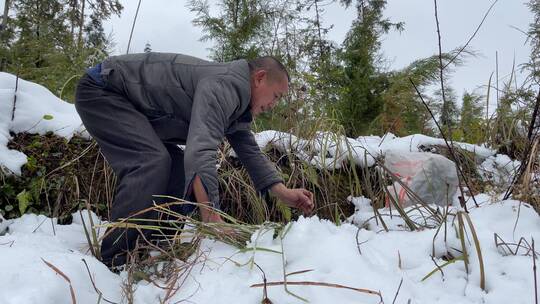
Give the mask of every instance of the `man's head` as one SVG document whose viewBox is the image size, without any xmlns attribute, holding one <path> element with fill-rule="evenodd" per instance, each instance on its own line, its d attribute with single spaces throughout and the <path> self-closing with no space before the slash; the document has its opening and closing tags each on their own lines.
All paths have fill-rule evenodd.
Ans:
<svg viewBox="0 0 540 304">
<path fill-rule="evenodd" d="M 254 116 L 273 108 L 280 98 L 286 94 L 288 90 L 289 75 L 285 67 L 276 58 L 269 56 L 265 56 L 249 61 L 249 65 L 251 82 L 251 99 L 250 103 L 251 107 L 251 111 Z"/>
</svg>

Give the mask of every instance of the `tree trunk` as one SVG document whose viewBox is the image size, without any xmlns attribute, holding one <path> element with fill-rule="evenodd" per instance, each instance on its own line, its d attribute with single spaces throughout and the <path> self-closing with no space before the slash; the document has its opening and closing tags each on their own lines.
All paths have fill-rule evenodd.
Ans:
<svg viewBox="0 0 540 304">
<path fill-rule="evenodd" d="M 323 57 L 323 51 L 324 53 L 322 42 L 321 26 L 320 15 L 318 4 L 318 0 L 315 0 L 314 5 L 315 3 L 316 20 L 316 24 L 318 33 L 318 37 L 319 41 L 318 40 L 319 48 L 319 56 Z"/>
<path fill-rule="evenodd" d="M 75 37 L 74 33 L 75 33 L 76 22 L 76 18 L 77 4 L 77 0 L 73 0 L 71 1 L 70 2 L 71 7 L 70 26 L 70 32 L 71 38 L 74 42 L 75 41 Z"/>
<path fill-rule="evenodd" d="M 7 25 L 8 14 L 9 10 L 10 0 L 5 0 L 3 16 L 2 17 L 2 22 L 0 25 L 0 33 L 6 29 Z"/>
<path fill-rule="evenodd" d="M 78 44 L 78 49 L 81 50 L 82 48 L 82 37 L 84 24 L 85 12 L 85 0 L 82 0 L 81 14 L 80 19 L 79 27 Z"/>
</svg>

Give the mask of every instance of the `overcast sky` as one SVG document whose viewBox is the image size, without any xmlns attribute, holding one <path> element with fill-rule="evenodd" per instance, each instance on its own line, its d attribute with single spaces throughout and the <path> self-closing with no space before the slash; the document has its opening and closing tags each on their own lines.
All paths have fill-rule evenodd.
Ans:
<svg viewBox="0 0 540 304">
<path fill-rule="evenodd" d="M 525 43 L 526 37 L 513 27 L 526 31 L 533 17 L 522 0 L 499 0 L 496 4 L 480 30 L 469 46 L 479 53 L 478 57 L 469 59 L 463 67 L 458 68 L 450 82 L 460 96 L 464 90 L 471 91 L 477 89 L 479 93 L 484 93 L 490 74 L 495 71 L 495 52 L 498 51 L 500 83 L 508 79 L 514 59 L 517 65 L 527 61 L 530 49 Z M 201 30 L 191 24 L 194 16 L 185 6 L 186 1 L 174 0 L 142 0 L 141 6 L 132 41 L 130 52 L 142 52 L 146 43 L 150 43 L 153 51 L 185 53 L 207 59 L 212 42 L 200 42 Z M 382 49 L 390 64 L 390 68 L 402 68 L 414 60 L 432 55 L 438 52 L 437 35 L 432 0 L 389 0 L 384 14 L 394 21 L 401 21 L 405 23 L 405 30 L 401 33 L 394 32 L 384 37 Z M 442 51 L 448 51 L 464 44 L 473 33 L 486 11 L 493 2 L 489 0 L 438 0 L 439 16 L 442 38 Z M 121 54 L 126 52 L 130 29 L 137 6 L 138 0 L 120 0 L 125 8 L 120 18 L 113 18 L 105 24 L 106 31 L 112 33 L 116 44 L 114 54 Z M 335 4 L 325 8 L 324 21 L 326 25 L 334 24 L 334 28 L 329 34 L 330 39 L 340 44 L 343 40 L 356 14 L 355 7 L 347 9 Z M 517 77 L 518 84 L 523 77 Z"/>
</svg>

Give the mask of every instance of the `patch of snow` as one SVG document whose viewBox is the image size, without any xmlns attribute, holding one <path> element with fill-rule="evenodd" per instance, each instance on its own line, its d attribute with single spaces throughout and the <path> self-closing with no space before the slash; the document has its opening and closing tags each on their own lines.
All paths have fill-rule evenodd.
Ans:
<svg viewBox="0 0 540 304">
<path fill-rule="evenodd" d="M 391 150 L 396 151 L 421 152 L 420 146 L 429 146 L 433 145 L 446 146 L 444 139 L 440 138 L 436 138 L 421 134 L 415 134 L 400 138 L 396 137 L 392 139 L 386 139 L 380 143 L 381 149 L 383 151 Z M 458 142 L 454 141 L 453 144 L 467 151 L 475 153 L 479 157 L 486 158 L 497 153 L 493 150 L 485 147 L 467 143 Z"/>
<path fill-rule="evenodd" d="M 507 188 L 510 184 L 517 171 L 521 164 L 521 162 L 516 160 L 511 160 L 507 155 L 501 154 L 496 154 L 498 155 L 488 157 L 478 168 L 479 173 L 484 181 L 488 181 L 492 183 L 496 186 L 502 188 Z"/>
<path fill-rule="evenodd" d="M 12 119 L 16 81 L 16 76 L 4 72 L 0 72 L 0 165 L 6 168 L 15 174 L 20 175 L 21 171 L 21 166 L 25 164 L 27 160 L 26 156 L 21 152 L 7 148 L 7 144 L 11 138 L 10 131 L 15 133 L 26 132 L 40 134 L 44 134 L 48 132 L 53 132 L 58 135 L 69 139 L 76 133 L 88 137 L 73 104 L 68 103 L 58 98 L 43 86 L 18 78 L 17 97 L 14 115 L 14 119 Z"/>
<path fill-rule="evenodd" d="M 421 146 L 440 145 L 445 145 L 444 140 L 419 134 L 412 135 L 401 138 L 389 133 L 382 137 L 376 136 L 363 136 L 355 139 L 329 132 L 318 132 L 314 138 L 310 140 L 303 139 L 288 133 L 270 130 L 266 130 L 255 134 L 256 141 L 261 149 L 270 146 L 283 153 L 291 153 L 300 159 L 320 169 L 340 169 L 345 161 L 352 160 L 357 166 L 368 167 L 375 165 L 375 158 L 381 157 L 390 152 L 398 153 L 409 152 L 423 152 Z M 495 154 L 494 150 L 468 143 L 454 142 L 455 145 L 467 151 L 474 152 L 478 158 L 484 159 Z"/>
</svg>

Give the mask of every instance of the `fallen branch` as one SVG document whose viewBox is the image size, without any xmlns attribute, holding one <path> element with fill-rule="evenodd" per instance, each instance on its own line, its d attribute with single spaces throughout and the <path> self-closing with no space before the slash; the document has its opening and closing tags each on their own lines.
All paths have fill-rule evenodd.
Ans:
<svg viewBox="0 0 540 304">
<path fill-rule="evenodd" d="M 289 281 L 286 282 L 282 281 L 276 282 L 266 282 L 266 286 L 278 286 L 287 284 L 288 285 L 314 286 L 319 286 L 336 288 L 353 290 L 358 292 L 381 296 L 381 293 L 379 292 L 367 289 L 350 287 L 338 284 L 328 283 L 323 282 L 301 281 L 297 281 L 293 282 Z M 265 283 L 257 283 L 259 284 L 254 284 L 249 287 L 261 287 L 265 286 Z"/>
</svg>

